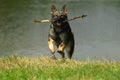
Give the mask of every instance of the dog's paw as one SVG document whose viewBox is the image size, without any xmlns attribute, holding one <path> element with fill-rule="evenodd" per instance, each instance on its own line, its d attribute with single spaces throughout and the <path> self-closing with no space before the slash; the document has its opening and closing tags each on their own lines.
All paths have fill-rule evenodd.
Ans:
<svg viewBox="0 0 120 80">
<path fill-rule="evenodd" d="M 63 52 L 64 48 L 65 48 L 65 44 L 61 43 L 58 48 L 57 52 Z"/>
</svg>

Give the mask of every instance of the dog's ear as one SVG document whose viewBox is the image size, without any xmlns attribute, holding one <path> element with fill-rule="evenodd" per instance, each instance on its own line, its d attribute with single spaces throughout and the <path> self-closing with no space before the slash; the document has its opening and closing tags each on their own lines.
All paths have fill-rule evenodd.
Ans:
<svg viewBox="0 0 120 80">
<path fill-rule="evenodd" d="M 58 10 L 56 8 L 53 4 L 51 7 L 51 14 L 52 14 Z"/>
<path fill-rule="evenodd" d="M 67 10 L 66 5 L 64 5 L 61 10 L 64 14 L 67 14 Z"/>
</svg>

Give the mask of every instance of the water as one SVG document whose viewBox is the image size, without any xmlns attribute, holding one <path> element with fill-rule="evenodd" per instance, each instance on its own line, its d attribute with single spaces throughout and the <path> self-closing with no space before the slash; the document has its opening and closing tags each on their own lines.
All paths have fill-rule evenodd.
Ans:
<svg viewBox="0 0 120 80">
<path fill-rule="evenodd" d="M 56 1 L 52 0 L 48 0 L 44 1 L 40 0 L 18 0 L 20 1 L 12 0 L 1 0 L 0 3 L 0 56 L 6 56 L 16 54 L 16 55 L 32 57 L 41 56 L 51 56 L 51 55 L 48 48 L 47 41 L 48 32 L 50 23 L 34 23 L 33 20 L 36 19 L 49 19 L 51 18 L 50 11 L 51 4 L 55 4 L 58 9 L 62 9 L 61 8 L 63 4 L 67 4 L 68 12 L 68 17 L 71 18 L 84 14 L 85 14 L 89 15 L 87 17 L 83 19 L 79 19 L 71 21 L 70 24 L 75 37 L 75 51 L 73 57 L 74 59 L 85 60 L 89 57 L 91 59 L 100 59 L 104 58 L 110 60 L 120 60 L 120 2 L 116 0 L 106 1 L 89 1 L 85 0 L 81 1 L 77 0 L 73 1 L 74 0 L 66 0 L 65 2 L 61 0 Z M 55 54 L 59 57 L 59 55 Z"/>
</svg>

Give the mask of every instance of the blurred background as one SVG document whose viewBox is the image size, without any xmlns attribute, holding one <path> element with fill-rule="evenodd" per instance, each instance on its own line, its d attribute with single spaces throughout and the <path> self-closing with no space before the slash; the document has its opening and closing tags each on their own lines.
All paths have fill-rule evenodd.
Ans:
<svg viewBox="0 0 120 80">
<path fill-rule="evenodd" d="M 68 18 L 72 18 L 76 16 L 79 16 L 83 14 L 87 15 L 88 16 L 83 19 L 77 19 L 69 22 L 70 24 L 75 37 L 75 51 L 73 57 L 75 59 L 82 60 L 86 60 L 87 58 L 95 60 L 96 59 L 118 60 L 120 60 L 120 1 L 118 0 L 64 0 L 14 0 L 0 0 L 0 56 L 16 55 L 23 56 L 31 57 L 46 56 L 51 56 L 51 54 L 48 47 L 47 41 L 50 23 L 34 23 L 33 21 L 36 19 L 40 20 L 43 19 L 50 19 L 51 17 L 50 10 L 52 3 L 56 6 L 59 11 L 65 3 L 67 5 L 68 13 Z M 55 56 L 60 57 L 58 53 L 57 52 Z"/>
</svg>

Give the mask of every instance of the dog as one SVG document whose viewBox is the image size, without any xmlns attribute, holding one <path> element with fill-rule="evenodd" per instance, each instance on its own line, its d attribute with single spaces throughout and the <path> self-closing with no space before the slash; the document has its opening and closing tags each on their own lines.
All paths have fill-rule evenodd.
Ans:
<svg viewBox="0 0 120 80">
<path fill-rule="evenodd" d="M 52 22 L 51 22 L 48 38 L 48 45 L 51 53 L 55 56 L 54 54 L 55 52 L 54 46 L 56 45 L 57 49 L 57 52 L 63 57 L 61 58 L 65 58 L 65 54 L 64 51 L 65 49 L 68 56 L 69 59 L 71 59 L 74 51 L 74 42 L 75 44 L 74 40 L 74 36 L 72 32 L 69 24 L 68 21 L 65 20 L 68 20 L 67 13 L 67 9 L 65 4 L 59 12 L 53 4 L 51 7 L 51 16 L 53 17 L 50 19 L 54 21 Z"/>
</svg>

